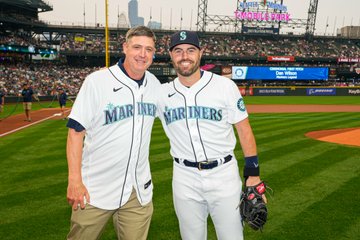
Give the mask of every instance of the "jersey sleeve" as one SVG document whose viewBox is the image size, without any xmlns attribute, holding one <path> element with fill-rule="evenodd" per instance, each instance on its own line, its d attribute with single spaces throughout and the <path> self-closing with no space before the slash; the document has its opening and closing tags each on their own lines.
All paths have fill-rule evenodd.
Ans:
<svg viewBox="0 0 360 240">
<path fill-rule="evenodd" d="M 224 93 L 226 98 L 228 114 L 228 121 L 230 124 L 234 124 L 239 122 L 247 118 L 248 114 L 245 106 L 243 98 L 237 86 L 234 82 L 231 81 L 227 86 L 227 90 Z"/>
<path fill-rule="evenodd" d="M 169 83 L 161 83 L 159 87 L 159 90 L 157 96 L 157 115 L 156 115 L 161 121 L 164 117 L 163 113 L 167 100 L 168 100 L 167 96 L 168 96 L 169 91 L 171 88 Z"/>
<path fill-rule="evenodd" d="M 88 129 L 91 125 L 92 119 L 94 118 L 95 114 L 95 109 L 97 108 L 98 98 L 97 92 L 93 82 L 91 78 L 87 77 L 83 83 L 83 84 L 77 96 L 73 106 L 70 114 L 69 117 L 70 118 L 74 120 L 80 124 L 86 129 Z"/>
<path fill-rule="evenodd" d="M 77 132 L 81 132 L 86 129 L 80 124 L 80 123 L 75 120 L 71 118 L 69 118 L 69 119 L 66 126 L 69 128 L 71 128 L 75 130 Z"/>
<path fill-rule="evenodd" d="M 159 106 L 161 94 L 161 84 L 157 77 L 154 75 L 150 73 L 148 73 L 149 75 L 149 77 L 152 81 L 153 86 L 151 90 L 153 94 L 155 99 L 154 102 L 156 106 L 155 118 L 159 117 L 159 112 L 160 104 Z"/>
<path fill-rule="evenodd" d="M 156 111 L 155 118 L 160 118 L 161 110 L 161 102 L 163 87 L 161 83 L 160 85 L 160 81 L 158 85 L 157 83 L 156 92 L 155 90 L 156 94 Z"/>
</svg>

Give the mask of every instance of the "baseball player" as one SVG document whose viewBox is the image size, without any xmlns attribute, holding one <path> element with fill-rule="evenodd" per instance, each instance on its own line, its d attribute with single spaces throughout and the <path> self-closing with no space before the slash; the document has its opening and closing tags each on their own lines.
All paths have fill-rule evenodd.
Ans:
<svg viewBox="0 0 360 240">
<path fill-rule="evenodd" d="M 242 185 L 234 152 L 236 141 L 233 129 L 233 124 L 237 130 L 246 161 L 244 173 L 247 185 L 254 185 L 260 183 L 256 144 L 249 122 L 243 99 L 235 83 L 229 79 L 209 72 L 200 70 L 200 60 L 203 52 L 200 48 L 198 37 L 195 32 L 187 31 L 179 31 L 171 36 L 169 53 L 178 76 L 174 81 L 162 85 L 161 99 L 158 107 L 160 118 L 171 145 L 171 154 L 174 160 L 172 185 L 174 206 L 179 222 L 182 240 L 207 240 L 207 218 L 210 214 L 216 230 L 217 238 L 223 240 L 232 240 L 243 239 L 243 232 L 240 214 L 238 208 Z"/>
<path fill-rule="evenodd" d="M 113 217 L 116 232 L 119 239 L 131 239 L 146 240 L 153 210 L 152 199 L 152 193 L 153 187 L 148 159 L 151 130 L 156 114 L 156 104 L 157 100 L 156 89 L 160 88 L 160 83 L 155 76 L 146 70 L 151 64 L 155 50 L 155 34 L 148 28 L 141 26 L 129 29 L 126 35 L 126 42 L 122 45 L 126 57 L 113 66 L 99 70 L 89 75 L 84 82 L 77 97 L 69 117 L 68 125 L 67 155 L 69 171 L 67 197 L 69 204 L 73 207 L 71 219 L 71 228 L 67 239 L 99 239 L 109 219 Z"/>
</svg>

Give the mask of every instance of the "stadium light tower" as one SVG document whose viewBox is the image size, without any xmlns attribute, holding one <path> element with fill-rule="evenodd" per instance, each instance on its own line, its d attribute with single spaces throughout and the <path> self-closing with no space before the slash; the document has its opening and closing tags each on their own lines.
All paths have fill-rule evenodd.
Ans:
<svg viewBox="0 0 360 240">
<path fill-rule="evenodd" d="M 198 0 L 198 13 L 196 27 L 197 25 L 197 31 L 206 31 L 206 25 L 207 7 L 207 0 Z"/>
<path fill-rule="evenodd" d="M 308 13 L 307 23 L 306 28 L 306 35 L 310 37 L 314 35 L 316 19 L 318 3 L 318 0 L 311 0 L 310 3 Z"/>
<path fill-rule="evenodd" d="M 209 15 L 207 13 L 208 0 L 198 0 L 198 13 L 196 27 L 197 25 L 197 31 L 206 31 L 206 26 L 210 24 L 213 24 L 218 25 L 218 28 L 222 26 L 230 25 L 234 25 L 236 32 L 239 28 L 239 21 L 232 16 Z M 238 7 L 240 2 L 244 1 L 242 0 L 236 0 L 237 2 L 237 9 Z"/>
</svg>

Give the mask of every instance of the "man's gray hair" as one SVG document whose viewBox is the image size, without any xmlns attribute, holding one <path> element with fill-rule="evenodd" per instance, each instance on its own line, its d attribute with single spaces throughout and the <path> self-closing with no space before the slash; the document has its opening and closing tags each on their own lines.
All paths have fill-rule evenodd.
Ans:
<svg viewBox="0 0 360 240">
<path fill-rule="evenodd" d="M 132 37 L 137 36 L 144 36 L 152 38 L 154 40 L 154 44 L 156 41 L 156 37 L 154 33 L 150 28 L 143 26 L 139 26 L 129 29 L 127 33 L 126 34 L 126 42 L 128 42 Z"/>
</svg>

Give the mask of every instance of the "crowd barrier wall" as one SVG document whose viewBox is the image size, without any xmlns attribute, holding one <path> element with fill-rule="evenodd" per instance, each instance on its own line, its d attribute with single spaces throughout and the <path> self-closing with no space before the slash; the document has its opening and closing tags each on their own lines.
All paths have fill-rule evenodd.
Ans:
<svg viewBox="0 0 360 240">
<path fill-rule="evenodd" d="M 5 96 L 5 103 L 11 103 L 22 102 L 22 98 L 23 99 L 20 95 L 20 97 L 16 96 Z M 50 95 L 48 96 L 39 96 L 39 101 L 43 102 L 47 101 L 45 102 L 51 101 L 58 102 L 58 100 L 56 96 L 55 97 Z M 68 96 L 68 98 L 74 99 L 74 96 Z M 35 98 L 34 100 L 33 98 L 33 102 L 36 102 Z"/>
<path fill-rule="evenodd" d="M 244 96 L 360 96 L 360 87 L 298 87 L 293 86 L 289 87 L 251 87 L 247 88 L 243 87 L 239 87 L 240 92 Z"/>
<path fill-rule="evenodd" d="M 243 87 L 239 87 L 240 92 L 244 96 L 360 96 L 360 87 L 251 87 L 247 88 Z M 6 103 L 11 103 L 22 102 L 22 97 L 12 96 L 8 96 L 4 98 Z M 49 95 L 50 96 L 39 96 L 39 100 L 43 102 L 44 101 L 53 101 L 58 102 L 57 98 Z M 75 99 L 75 96 L 68 96 L 72 99 Z M 37 101 L 33 99 L 33 102 Z"/>
</svg>

